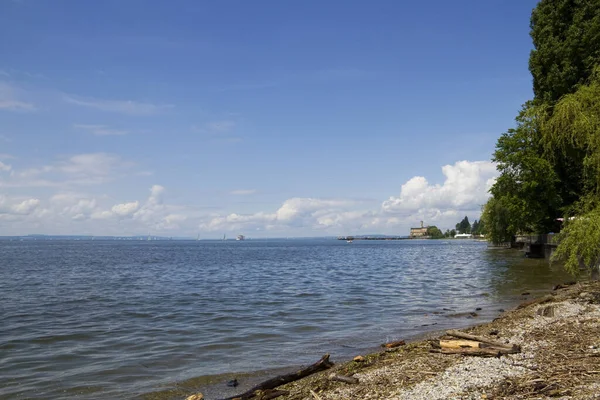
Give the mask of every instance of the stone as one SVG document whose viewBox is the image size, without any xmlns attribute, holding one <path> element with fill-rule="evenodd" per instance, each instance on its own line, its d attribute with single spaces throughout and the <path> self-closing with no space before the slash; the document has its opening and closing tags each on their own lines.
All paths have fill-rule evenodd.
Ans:
<svg viewBox="0 0 600 400">
<path fill-rule="evenodd" d="M 364 362 L 365 360 L 365 358 L 363 356 L 359 355 L 355 357 L 354 356 L 353 361 L 358 362 Z"/>
<path fill-rule="evenodd" d="M 537 310 L 537 314 L 541 316 L 548 317 L 554 317 L 555 315 L 555 311 L 556 309 L 554 305 L 547 305 L 549 306 L 541 307 Z"/>
<path fill-rule="evenodd" d="M 186 398 L 185 400 L 203 400 L 204 398 L 203 394 L 201 393 L 198 393 L 191 395 Z"/>
<path fill-rule="evenodd" d="M 239 383 L 234 377 L 234 379 L 227 382 L 227 386 L 232 387 L 236 387 L 240 384 Z"/>
</svg>

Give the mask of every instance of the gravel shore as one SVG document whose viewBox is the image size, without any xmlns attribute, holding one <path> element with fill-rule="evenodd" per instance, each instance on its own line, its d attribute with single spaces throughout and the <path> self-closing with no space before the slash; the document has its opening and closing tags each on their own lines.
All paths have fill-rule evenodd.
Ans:
<svg viewBox="0 0 600 400">
<path fill-rule="evenodd" d="M 409 343 L 403 346 L 359 357 L 360 361 L 353 361 L 337 364 L 332 368 L 277 388 L 289 394 L 276 398 L 283 400 L 412 399 L 419 400 L 464 399 L 600 399 L 600 282 L 581 282 L 557 289 L 543 297 L 523 303 L 515 309 L 505 312 L 492 322 L 472 327 L 462 331 L 494 341 L 519 345 L 521 353 L 484 358 L 459 354 L 431 353 L 432 345 L 438 343 L 439 337 Z M 359 383 L 351 384 L 328 379 L 331 374 L 356 377 Z M 172 398 L 184 399 L 191 394 L 189 389 L 185 391 L 171 392 Z M 165 397 L 144 397 L 153 400 Z M 199 393 L 194 400 L 202 398 Z"/>
<path fill-rule="evenodd" d="M 408 344 L 395 350 L 364 356 L 364 361 L 340 364 L 329 370 L 279 388 L 289 391 L 289 395 L 277 398 L 291 400 L 391 399 L 544 399 L 549 398 L 572 399 L 600 399 L 600 283 L 580 283 L 554 291 L 545 297 L 523 304 L 516 309 L 504 313 L 493 322 L 470 328 L 466 332 L 522 346 L 521 353 L 488 358 L 430 353 L 431 343 L 427 340 Z M 332 372 L 357 377 L 360 383 L 354 385 L 331 381 L 327 378 Z"/>
</svg>

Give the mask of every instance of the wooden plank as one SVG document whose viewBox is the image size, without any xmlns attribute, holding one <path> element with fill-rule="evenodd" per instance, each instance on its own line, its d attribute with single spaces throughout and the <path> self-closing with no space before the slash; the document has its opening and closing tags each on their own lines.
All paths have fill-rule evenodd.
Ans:
<svg viewBox="0 0 600 400">
<path fill-rule="evenodd" d="M 439 339 L 439 345 L 443 348 L 452 348 L 456 349 L 465 348 L 480 348 L 481 343 L 479 341 L 469 340 L 447 340 Z"/>
</svg>

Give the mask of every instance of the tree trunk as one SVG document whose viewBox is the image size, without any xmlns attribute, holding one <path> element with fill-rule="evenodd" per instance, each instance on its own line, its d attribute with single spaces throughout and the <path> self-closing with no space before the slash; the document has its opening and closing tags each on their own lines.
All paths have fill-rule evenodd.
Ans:
<svg viewBox="0 0 600 400">
<path fill-rule="evenodd" d="M 275 377 L 259 384 L 247 391 L 239 395 L 227 398 L 223 400 L 245 400 L 253 398 L 259 394 L 258 391 L 265 391 L 269 389 L 273 389 L 279 386 L 298 380 L 315 373 L 331 368 L 334 364 L 329 360 L 330 354 L 325 354 L 319 361 L 307 367 L 296 372 Z"/>
<path fill-rule="evenodd" d="M 599 271 L 600 265 L 595 265 L 591 270 L 591 280 L 596 281 L 598 281 L 600 278 L 600 269 Z"/>
</svg>

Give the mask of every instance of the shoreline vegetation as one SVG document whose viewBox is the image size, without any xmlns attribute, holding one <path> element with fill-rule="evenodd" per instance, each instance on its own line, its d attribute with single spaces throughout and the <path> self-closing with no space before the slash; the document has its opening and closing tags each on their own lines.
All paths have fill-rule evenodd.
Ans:
<svg viewBox="0 0 600 400">
<path fill-rule="evenodd" d="M 515 120 L 515 127 L 508 130 L 499 137 L 492 159 L 496 164 L 499 175 L 489 190 L 491 196 L 483 207 L 481 219 L 487 228 L 486 236 L 494 243 L 508 242 L 517 235 L 541 235 L 559 231 L 557 247 L 550 260 L 564 261 L 565 269 L 575 275 L 582 266 L 591 271 L 594 278 L 600 277 L 600 167 L 600 49 L 600 0 L 540 0 L 532 12 L 530 22 L 530 34 L 533 44 L 529 59 L 529 67 L 532 77 L 533 98 L 523 104 Z"/>
<path fill-rule="evenodd" d="M 307 369 L 322 364 L 326 358 L 326 368 L 316 368 L 316 373 L 305 376 L 300 380 L 272 386 L 267 390 L 248 392 L 243 396 L 233 396 L 228 399 L 334 400 L 351 399 L 460 399 L 549 398 L 590 399 L 600 391 L 600 301 L 600 282 L 587 281 L 558 285 L 547 295 L 522 303 L 514 309 L 505 312 L 491 322 L 442 335 L 432 333 L 425 339 L 406 344 L 402 341 L 383 345 L 381 351 L 371 354 L 359 354 L 351 361 L 330 365 L 327 355 Z M 176 399 L 199 400 L 205 397 L 191 388 L 178 385 L 178 389 L 146 394 L 143 399 Z M 267 380 L 274 383 L 280 376 Z M 305 368 L 288 375 L 301 373 Z"/>
</svg>

